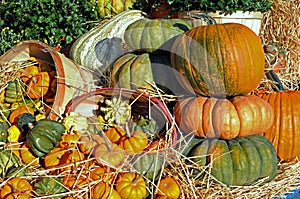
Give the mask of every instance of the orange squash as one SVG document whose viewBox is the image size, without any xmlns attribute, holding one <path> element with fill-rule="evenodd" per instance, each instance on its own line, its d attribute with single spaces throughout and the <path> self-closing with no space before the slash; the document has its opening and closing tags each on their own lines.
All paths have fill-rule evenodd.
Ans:
<svg viewBox="0 0 300 199">
<path fill-rule="evenodd" d="M 20 106 L 15 109 L 10 113 L 9 118 L 9 122 L 14 125 L 15 124 L 17 124 L 17 121 L 20 115 L 22 115 L 24 113 L 29 113 L 33 115 L 34 115 L 34 110 L 32 108 L 25 105 L 24 106 Z"/>
<path fill-rule="evenodd" d="M 26 93 L 30 98 L 35 99 L 39 98 L 45 95 L 47 92 L 49 88 L 50 84 L 50 77 L 48 73 L 49 72 L 40 72 L 37 74 L 33 75 L 33 77 L 29 80 L 27 84 Z"/>
<path fill-rule="evenodd" d="M 28 146 L 28 143 L 24 143 L 21 147 L 21 149 L 19 151 L 20 157 L 23 163 L 25 163 L 27 165 L 39 165 L 39 158 L 34 155 L 30 150 Z"/>
<path fill-rule="evenodd" d="M 179 182 L 175 179 L 172 177 L 168 176 L 160 180 L 158 187 L 158 190 L 157 195 L 162 196 L 166 196 L 167 199 L 175 199 L 179 198 L 180 194 L 180 189 Z"/>
<path fill-rule="evenodd" d="M 120 146 L 125 150 L 131 154 L 134 153 L 142 152 L 146 147 L 148 144 L 148 138 L 146 134 L 144 132 L 140 131 L 135 131 L 129 136 L 131 137 L 127 137 L 121 141 Z"/>
<path fill-rule="evenodd" d="M 30 199 L 32 198 L 31 194 L 32 196 L 31 190 L 32 192 L 32 187 L 29 182 L 26 179 L 22 178 L 16 177 L 7 181 L 2 188 L 1 187 L 0 194 L 1 198 L 15 198 Z"/>
<path fill-rule="evenodd" d="M 92 194 L 91 192 L 92 199 L 121 199 L 120 195 L 119 194 L 113 187 L 113 186 L 108 184 L 104 182 L 99 182 L 99 183 L 95 185 L 92 189 Z"/>
</svg>

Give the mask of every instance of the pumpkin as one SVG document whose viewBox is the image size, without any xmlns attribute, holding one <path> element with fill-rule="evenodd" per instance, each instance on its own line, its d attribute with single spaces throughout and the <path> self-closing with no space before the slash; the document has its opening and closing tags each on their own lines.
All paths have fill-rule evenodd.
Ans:
<svg viewBox="0 0 300 199">
<path fill-rule="evenodd" d="M 116 144 L 114 143 L 108 143 L 104 142 L 94 147 L 94 148 L 93 154 L 95 158 L 100 165 L 106 165 L 112 167 L 116 167 L 120 166 L 123 162 L 125 158 L 125 153 L 123 149 Z"/>
<path fill-rule="evenodd" d="M 23 100 L 24 96 L 23 97 L 24 84 L 21 82 L 17 80 L 11 80 L 13 81 L 9 81 L 5 89 L 5 99 L 4 97 L 5 102 L 9 103 L 20 102 Z"/>
<path fill-rule="evenodd" d="M 39 72 L 39 73 L 35 75 L 28 81 L 26 89 L 26 93 L 31 99 L 35 99 L 43 97 L 47 92 L 50 86 L 50 77 L 48 73 L 49 72 Z"/>
<path fill-rule="evenodd" d="M 136 0 L 96 0 L 91 0 L 91 2 L 97 5 L 97 12 L 100 17 L 103 18 L 109 17 L 117 15 L 122 12 L 125 11 L 132 9 L 133 6 Z"/>
<path fill-rule="evenodd" d="M 79 144 L 79 148 L 82 153 L 87 155 L 91 153 L 97 145 L 99 145 L 106 142 L 105 141 L 100 135 L 96 134 L 84 134 L 80 137 Z"/>
<path fill-rule="evenodd" d="M 273 110 L 269 103 L 266 102 L 255 95 L 249 95 L 245 96 L 239 96 L 229 99 L 222 99 L 202 97 L 202 96 L 186 98 L 176 103 L 174 110 L 174 116 L 177 123 L 182 130 L 187 133 L 193 133 L 197 136 L 204 138 L 219 138 L 228 140 L 240 136 L 245 136 L 255 134 L 262 134 L 272 126 L 274 117 Z"/>
<path fill-rule="evenodd" d="M 134 157 L 131 163 L 134 169 L 139 173 L 143 174 L 143 176 L 151 181 L 156 180 L 160 174 L 161 173 L 164 161 L 163 157 L 157 153 L 152 153 L 148 152 L 146 153 L 142 153 L 134 156 Z"/>
<path fill-rule="evenodd" d="M 32 187 L 27 180 L 23 178 L 16 177 L 7 181 L 2 188 L 1 187 L 0 194 L 1 198 L 17 198 L 28 199 L 32 198 L 31 195 Z"/>
<path fill-rule="evenodd" d="M 158 186 L 158 190 L 157 195 L 160 196 L 166 196 L 167 199 L 175 199 L 179 198 L 181 190 L 180 189 L 179 183 L 175 178 L 168 176 L 160 180 Z"/>
<path fill-rule="evenodd" d="M 63 185 L 62 183 L 63 179 L 61 178 L 43 177 L 39 177 L 35 182 L 33 186 L 33 190 L 37 193 L 39 197 L 48 196 L 56 194 L 60 194 L 60 195 L 50 197 L 53 199 L 60 199 L 64 197 L 61 194 L 68 191 L 67 190 Z"/>
<path fill-rule="evenodd" d="M 15 142 L 21 141 L 22 137 L 22 133 L 18 127 L 16 126 L 18 125 L 13 125 L 11 126 L 7 129 L 8 137 L 7 135 L 7 139 L 8 141 L 12 142 L 16 141 Z M 1 137 L 0 135 L 0 139 L 1 141 Z"/>
<path fill-rule="evenodd" d="M 34 65 L 30 65 L 28 66 L 22 70 L 20 71 L 22 72 L 20 76 L 21 76 L 22 81 L 25 83 L 27 83 L 27 81 L 35 75 L 39 73 L 39 68 L 36 66 Z"/>
<path fill-rule="evenodd" d="M 76 148 L 77 144 L 80 139 L 80 135 L 76 133 L 74 134 L 64 134 L 61 136 L 61 140 L 59 141 L 59 145 L 62 149 L 63 148 L 67 149 Z"/>
<path fill-rule="evenodd" d="M 139 19 L 128 26 L 124 34 L 125 43 L 134 51 L 149 52 L 149 53 L 157 50 L 163 46 L 161 45 L 166 45 L 167 41 L 178 35 L 179 35 L 192 28 L 190 24 L 186 21 L 182 19 L 151 19 L 143 18 Z"/>
<path fill-rule="evenodd" d="M 144 132 L 140 131 L 133 131 L 135 132 L 131 133 L 130 137 L 128 137 L 122 140 L 120 143 L 121 148 L 128 152 L 130 153 L 128 154 L 132 154 L 136 153 L 141 152 L 145 149 L 148 144 L 148 138 L 146 134 Z"/>
<path fill-rule="evenodd" d="M 11 168 L 20 166 L 19 165 L 19 159 L 18 157 L 13 151 L 9 150 L 1 149 L 0 152 L 0 174 L 4 173 L 5 172 Z"/>
<path fill-rule="evenodd" d="M 131 198 L 139 199 L 143 199 L 146 195 L 147 193 L 146 188 L 146 184 L 143 178 L 137 173 L 132 173 L 127 172 L 129 173 L 121 173 L 116 183 L 116 189 L 117 191 L 120 195 L 122 199 L 133 199 Z"/>
<path fill-rule="evenodd" d="M 121 127 L 119 126 L 116 126 L 112 127 L 105 131 L 105 134 L 110 141 L 117 144 L 121 144 L 120 143 L 127 135 L 126 131 Z"/>
<path fill-rule="evenodd" d="M 192 149 L 187 151 L 187 156 L 200 167 L 199 172 L 202 166 L 211 165 L 211 170 L 210 174 L 218 181 L 230 186 L 249 185 L 262 178 L 264 182 L 268 182 L 274 179 L 277 173 L 278 162 L 275 149 L 271 142 L 265 137 L 261 135 L 252 135 L 250 136 L 240 137 L 229 140 L 228 141 L 219 139 L 203 139 L 194 137 L 194 143 Z"/>
<path fill-rule="evenodd" d="M 123 39 L 124 33 L 128 25 L 139 19 L 144 17 L 141 11 L 137 10 L 129 10 L 123 12 L 100 24 L 78 38 L 73 44 L 70 50 L 70 58 L 80 65 L 84 66 L 96 72 L 98 71 L 102 72 L 106 70 L 116 59 L 129 50 L 124 48 L 124 43 Z"/>
<path fill-rule="evenodd" d="M 101 180 L 102 182 L 109 183 L 113 183 L 115 179 L 116 175 L 114 174 L 114 170 L 112 168 L 104 166 L 96 166 L 88 173 L 90 174 L 90 178 L 94 181 Z"/>
<path fill-rule="evenodd" d="M 186 87 L 182 87 L 182 83 L 177 81 L 177 79 L 173 77 L 181 75 L 177 71 L 172 68 L 170 62 L 169 54 L 165 53 L 156 54 L 152 53 L 128 53 L 118 58 L 113 64 L 111 72 L 111 87 L 123 88 L 136 90 L 140 89 L 141 90 L 143 89 L 154 90 L 153 86 L 156 86 L 164 92 L 177 95 L 188 94 L 192 92 L 192 88 Z"/>
<path fill-rule="evenodd" d="M 277 87 L 279 88 L 274 88 L 274 92 L 263 92 L 259 94 L 262 99 L 266 101 L 270 104 L 274 111 L 274 122 L 270 129 L 264 132 L 264 136 L 268 138 L 273 144 L 276 150 L 278 156 L 280 160 L 285 161 L 292 161 L 300 158 L 300 149 L 299 145 L 300 139 L 300 91 L 296 90 L 286 90 L 283 86 Z M 280 82 L 274 81 L 275 84 L 280 83 L 279 85 L 282 85 L 279 79 L 276 79 Z M 268 75 L 272 76 L 276 75 L 274 71 Z M 272 79 L 275 80 L 275 78 Z"/>
<path fill-rule="evenodd" d="M 219 24 L 202 26 L 195 27 L 176 38 L 172 46 L 171 53 L 171 66 L 183 75 L 179 79 L 187 79 L 190 85 L 194 90 L 196 94 L 207 96 L 219 97 L 245 95 L 254 90 L 259 84 L 264 74 L 264 63 L 265 63 L 263 47 L 260 38 L 250 29 L 244 25 L 236 23 Z"/>
<path fill-rule="evenodd" d="M 34 110 L 32 108 L 25 105 L 24 106 L 20 106 L 11 112 L 9 116 L 9 122 L 12 124 L 17 124 L 17 123 L 19 116 L 25 113 L 30 113 L 28 114 L 34 115 Z"/>
<path fill-rule="evenodd" d="M 43 119 L 38 121 L 37 122 L 34 126 L 27 134 L 26 138 L 28 145 L 30 149 L 35 155 L 39 157 L 43 157 L 53 149 L 53 148 L 58 146 L 61 139 L 62 134 L 66 131 L 64 125 L 59 122 L 53 120 L 47 119 Z"/>
<path fill-rule="evenodd" d="M 63 179 L 63 183 L 67 188 L 72 190 L 73 189 L 82 189 L 82 187 L 87 185 L 89 182 L 89 181 L 86 177 L 85 175 L 71 174 L 67 175 L 65 175 Z"/>
<path fill-rule="evenodd" d="M 113 186 L 101 181 L 94 186 L 93 187 L 91 191 L 91 193 L 92 199 L 121 199 L 120 195 L 119 194 L 113 187 Z"/>
</svg>

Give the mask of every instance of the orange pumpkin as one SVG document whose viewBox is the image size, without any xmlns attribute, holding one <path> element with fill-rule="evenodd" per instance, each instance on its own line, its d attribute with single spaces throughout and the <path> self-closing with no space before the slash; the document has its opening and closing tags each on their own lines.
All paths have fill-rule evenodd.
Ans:
<svg viewBox="0 0 300 199">
<path fill-rule="evenodd" d="M 22 81 L 25 83 L 31 78 L 35 75 L 39 73 L 39 70 L 37 66 L 31 65 L 32 66 L 28 66 L 22 70 L 21 77 Z"/>
<path fill-rule="evenodd" d="M 120 143 L 122 139 L 124 139 L 127 135 L 126 131 L 122 128 L 117 126 L 110 128 L 109 129 L 105 131 L 105 134 L 110 141 L 114 143 L 118 144 Z"/>
<path fill-rule="evenodd" d="M 104 182 L 99 182 L 99 183 L 95 185 L 92 189 L 92 199 L 121 199 L 121 198 L 118 192 L 110 185 Z"/>
<path fill-rule="evenodd" d="M 117 191 L 120 195 L 122 199 L 133 199 L 131 198 L 138 199 L 143 199 L 146 195 L 147 191 L 146 190 L 146 184 L 142 176 L 137 173 L 121 173 L 116 183 L 116 189 Z"/>
<path fill-rule="evenodd" d="M 30 98 L 35 99 L 39 98 L 45 95 L 47 92 L 49 88 L 50 84 L 50 77 L 48 73 L 49 72 L 39 72 L 39 73 L 35 75 L 29 80 L 27 84 L 26 93 Z"/>
<path fill-rule="evenodd" d="M 104 166 L 97 166 L 89 172 L 90 176 L 90 177 L 93 181 L 100 180 L 106 183 L 112 183 L 114 181 L 116 174 L 112 173 L 115 171 L 112 168 Z"/>
<path fill-rule="evenodd" d="M 144 132 L 140 131 L 136 131 L 132 133 L 130 137 L 127 137 L 121 141 L 120 146 L 125 150 L 130 153 L 134 153 L 141 152 L 145 149 L 148 144 L 148 138 L 146 134 Z"/>
<path fill-rule="evenodd" d="M 61 137 L 61 141 L 59 141 L 59 146 L 62 148 L 68 149 L 69 148 L 75 148 L 77 144 L 80 139 L 80 135 L 79 135 L 75 133 L 76 134 L 63 134 Z"/>
<path fill-rule="evenodd" d="M 158 186 L 158 190 L 157 195 L 162 196 L 166 196 L 166 199 L 175 199 L 179 198 L 180 194 L 180 187 L 178 181 L 172 177 L 166 177 L 162 179 L 161 179 Z"/>
<path fill-rule="evenodd" d="M 17 121 L 20 115 L 22 115 L 24 113 L 29 113 L 33 115 L 34 115 L 34 110 L 32 108 L 25 105 L 24 106 L 20 106 L 15 109 L 10 113 L 9 118 L 9 122 L 14 125 L 15 124 L 17 124 Z"/>
<path fill-rule="evenodd" d="M 1 198 L 16 198 L 29 199 L 33 197 L 31 195 L 32 187 L 29 182 L 26 179 L 22 178 L 16 177 L 7 181 L 2 188 L 1 187 L 0 194 Z"/>
<path fill-rule="evenodd" d="M 19 151 L 20 157 L 23 163 L 27 164 L 28 165 L 39 165 L 39 158 L 34 155 L 30 150 L 27 142 L 22 145 L 20 150 Z"/>
<path fill-rule="evenodd" d="M 82 153 L 86 154 L 90 154 L 94 149 L 94 147 L 103 143 L 105 143 L 105 140 L 100 135 L 94 134 L 82 134 L 79 143 L 79 148 Z"/>
<path fill-rule="evenodd" d="M 72 189 L 78 189 L 82 188 L 82 187 L 87 185 L 89 182 L 88 178 L 84 175 L 70 174 L 69 175 L 65 175 L 63 179 L 63 183 L 67 188 Z"/>
</svg>

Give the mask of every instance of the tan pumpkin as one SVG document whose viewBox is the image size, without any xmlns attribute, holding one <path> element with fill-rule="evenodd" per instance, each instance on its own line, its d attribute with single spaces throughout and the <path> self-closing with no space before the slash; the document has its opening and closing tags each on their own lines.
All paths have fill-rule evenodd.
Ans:
<svg viewBox="0 0 300 199">
<path fill-rule="evenodd" d="M 174 110 L 175 119 L 181 129 L 187 133 L 193 133 L 199 137 L 208 138 L 212 138 L 231 139 L 240 136 L 245 136 L 255 134 L 262 134 L 271 127 L 274 119 L 274 115 L 272 107 L 265 101 L 254 95 L 248 95 L 246 96 L 238 96 L 231 99 L 223 99 L 200 97 L 202 96 L 186 98 L 176 103 Z"/>
</svg>

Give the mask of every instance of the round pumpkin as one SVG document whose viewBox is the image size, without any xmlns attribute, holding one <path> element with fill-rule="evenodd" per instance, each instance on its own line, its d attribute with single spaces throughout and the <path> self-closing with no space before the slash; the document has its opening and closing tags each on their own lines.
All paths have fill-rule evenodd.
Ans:
<svg viewBox="0 0 300 199">
<path fill-rule="evenodd" d="M 219 97 L 230 96 L 245 95 L 254 90 L 259 84 L 264 74 L 264 63 L 265 63 L 263 47 L 260 39 L 252 30 L 242 24 L 232 23 L 219 24 L 202 26 L 195 27 L 176 38 L 172 46 L 171 53 L 171 65 L 182 75 L 181 79 L 186 79 L 197 94 L 205 96 L 210 96 Z"/>
<path fill-rule="evenodd" d="M 262 134 L 272 126 L 274 118 L 273 110 L 270 104 L 255 95 L 248 95 L 246 96 L 239 96 L 229 99 L 223 99 L 200 97 L 202 96 L 186 98 L 176 103 L 174 110 L 174 116 L 177 123 L 182 130 L 187 133 L 193 133 L 197 136 L 204 138 L 219 138 L 228 140 L 240 136 L 245 136 L 255 134 Z"/>
<path fill-rule="evenodd" d="M 146 190 L 146 183 L 142 177 L 142 176 L 137 173 L 121 173 L 116 183 L 116 189 L 117 191 L 120 195 L 122 199 L 133 199 L 131 198 L 139 199 L 143 199 L 146 195 L 147 191 Z"/>
<path fill-rule="evenodd" d="M 165 177 L 159 181 L 158 190 L 157 195 L 160 196 L 166 196 L 166 198 L 175 199 L 179 198 L 181 190 L 180 187 L 179 182 L 174 178 L 170 176 L 166 176 L 168 177 Z"/>
<path fill-rule="evenodd" d="M 32 197 L 32 187 L 29 182 L 25 179 L 24 178 L 14 177 L 7 181 L 2 188 L 1 187 L 0 194 L 1 198 L 16 198 L 31 199 Z"/>
<path fill-rule="evenodd" d="M 125 43 L 133 50 L 136 51 L 148 52 L 152 52 L 162 47 L 168 41 L 174 37 L 183 33 L 186 31 L 191 29 L 192 27 L 188 22 L 182 19 L 151 19 L 143 18 L 134 22 L 128 26 L 124 34 Z"/>
<path fill-rule="evenodd" d="M 111 185 L 101 181 L 94 186 L 93 187 L 91 193 L 92 199 L 121 199 L 120 195 L 119 194 Z"/>
<path fill-rule="evenodd" d="M 148 144 L 148 138 L 146 134 L 144 132 L 140 131 L 135 131 L 131 133 L 130 137 L 126 137 L 126 138 L 122 140 L 120 144 L 121 148 L 128 152 L 130 154 L 138 153 L 143 151 L 146 147 Z"/>
<path fill-rule="evenodd" d="M 228 185 L 249 185 L 260 179 L 264 179 L 264 182 L 268 182 L 274 179 L 277 173 L 278 162 L 275 149 L 271 142 L 265 137 L 261 135 L 252 135 L 250 136 L 240 137 L 226 141 L 227 140 L 215 139 L 204 139 L 193 137 L 194 141 L 196 140 L 194 147 L 188 152 L 188 155 L 192 161 L 196 163 L 199 167 L 199 172 L 203 172 L 200 168 L 207 165 L 211 165 L 211 170 L 210 174 L 218 181 Z"/>
<path fill-rule="evenodd" d="M 273 144 L 277 152 L 278 157 L 282 160 L 291 161 L 297 158 L 300 159 L 300 149 L 299 145 L 300 139 L 300 91 L 292 90 L 286 90 L 288 91 L 274 92 L 266 92 L 261 94 L 261 98 L 268 102 L 274 110 L 274 122 L 272 126 L 268 130 L 264 132 L 264 136 L 268 138 Z"/>
</svg>

